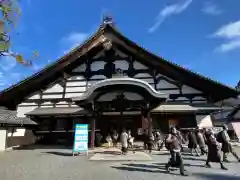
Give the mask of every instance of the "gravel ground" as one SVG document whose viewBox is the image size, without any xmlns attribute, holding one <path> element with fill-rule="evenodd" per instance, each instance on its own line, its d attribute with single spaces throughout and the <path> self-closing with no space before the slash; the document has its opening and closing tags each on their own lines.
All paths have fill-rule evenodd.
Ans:
<svg viewBox="0 0 240 180">
<path fill-rule="evenodd" d="M 221 170 L 218 164 L 213 164 L 212 170 L 201 166 L 204 165 L 206 157 L 195 157 L 187 155 L 184 155 L 186 167 L 189 177 L 181 177 L 178 170 L 174 171 L 170 174 L 164 170 L 164 163 L 168 161 L 169 155 L 165 153 L 154 152 L 152 156 L 154 161 L 147 162 L 115 161 L 117 162 L 103 161 L 89 161 L 86 156 L 82 156 L 72 157 L 70 150 L 62 149 L 36 149 L 34 150 L 16 150 L 0 154 L 0 180 L 67 180 L 65 179 L 74 180 L 144 180 L 149 179 L 153 180 L 157 179 L 166 180 L 182 179 L 197 180 L 209 179 L 210 180 L 219 180 L 227 178 L 230 180 L 240 180 L 240 164 L 230 155 L 229 160 L 233 161 L 225 165 L 230 169 L 227 171 Z M 237 151 L 240 156 L 240 148 Z"/>
</svg>

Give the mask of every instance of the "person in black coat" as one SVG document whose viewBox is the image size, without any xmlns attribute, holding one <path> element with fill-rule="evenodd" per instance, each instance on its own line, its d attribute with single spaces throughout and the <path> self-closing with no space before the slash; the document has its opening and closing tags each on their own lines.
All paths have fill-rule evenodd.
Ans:
<svg viewBox="0 0 240 180">
<path fill-rule="evenodd" d="M 197 147 L 198 144 L 196 135 L 195 131 L 190 131 L 188 135 L 188 141 L 189 139 L 188 148 L 190 149 L 192 156 L 193 154 L 193 149 L 198 157 L 199 156 L 200 156 L 198 152 Z"/>
<path fill-rule="evenodd" d="M 215 162 L 220 163 L 221 169 L 226 170 L 228 169 L 223 165 L 223 164 L 221 160 L 220 149 L 220 144 L 218 143 L 212 130 L 209 130 L 206 135 L 207 140 L 208 152 L 206 164 L 205 166 L 209 168 L 211 168 L 210 162 Z"/>
<path fill-rule="evenodd" d="M 229 128 L 225 125 L 224 124 L 223 128 L 224 129 L 217 134 L 217 138 L 218 142 L 222 143 L 222 149 L 221 149 L 223 153 L 223 161 L 228 162 L 230 162 L 227 159 L 227 154 L 230 153 L 236 158 L 239 163 L 240 161 L 240 159 L 236 152 L 234 150 L 231 144 L 229 136 L 227 131 L 228 129 Z"/>
</svg>

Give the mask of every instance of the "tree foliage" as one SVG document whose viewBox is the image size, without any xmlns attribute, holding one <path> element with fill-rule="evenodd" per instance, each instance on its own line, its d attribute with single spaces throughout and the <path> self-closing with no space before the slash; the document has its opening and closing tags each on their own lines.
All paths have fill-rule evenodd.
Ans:
<svg viewBox="0 0 240 180">
<path fill-rule="evenodd" d="M 18 0 L 0 0 L 0 7 L 1 11 L 0 20 L 0 57 L 7 56 L 11 56 L 15 58 L 18 63 L 28 66 L 32 64 L 32 61 L 30 60 L 25 60 L 23 56 L 20 54 L 15 52 L 11 52 L 11 35 L 14 31 L 17 25 L 18 21 L 21 16 L 21 12 Z M 34 52 L 33 54 L 33 58 L 39 57 L 38 56 L 38 52 Z"/>
</svg>

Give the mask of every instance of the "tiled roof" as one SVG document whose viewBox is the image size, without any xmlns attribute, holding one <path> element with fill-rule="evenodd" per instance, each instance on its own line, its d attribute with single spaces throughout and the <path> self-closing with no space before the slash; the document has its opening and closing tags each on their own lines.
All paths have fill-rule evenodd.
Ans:
<svg viewBox="0 0 240 180">
<path fill-rule="evenodd" d="M 6 109 L 0 108 L 0 123 L 3 124 L 21 125 L 37 125 L 37 123 L 36 123 L 30 119 L 25 117 L 21 118 L 16 116 L 16 111 L 11 111 Z"/>
<path fill-rule="evenodd" d="M 156 70 L 162 70 L 164 75 L 169 76 L 170 78 L 178 80 L 185 84 L 202 91 L 212 96 L 212 100 L 217 101 L 232 97 L 236 97 L 239 93 L 234 89 L 191 71 L 154 54 L 149 52 L 141 46 L 138 45 L 124 36 L 112 25 L 106 24 L 107 25 L 102 25 L 94 35 L 88 39 L 80 46 L 65 55 L 57 61 L 51 64 L 37 73 L 13 86 L 10 87 L 1 92 L 0 93 L 0 105 L 4 105 L 11 109 L 16 108 L 16 105 L 22 102 L 29 94 L 37 91 L 46 86 L 50 83 L 54 81 L 62 75 L 64 68 L 68 67 L 72 64 L 77 61 L 84 60 L 84 56 L 94 52 L 99 51 L 103 48 L 105 34 L 106 35 L 110 33 L 119 39 L 127 46 L 125 47 L 130 47 L 131 52 L 135 54 L 137 58 L 147 60 L 145 61 L 158 69 Z M 116 40 L 110 38 L 112 44 L 118 47 L 124 46 Z M 16 95 L 20 92 L 22 96 Z"/>
</svg>

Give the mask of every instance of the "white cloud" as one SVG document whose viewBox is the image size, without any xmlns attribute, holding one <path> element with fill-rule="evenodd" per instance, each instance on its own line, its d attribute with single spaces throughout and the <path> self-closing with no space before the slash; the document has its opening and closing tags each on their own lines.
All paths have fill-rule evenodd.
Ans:
<svg viewBox="0 0 240 180">
<path fill-rule="evenodd" d="M 66 48 L 65 47 L 66 51 L 64 51 L 64 53 L 68 53 L 70 51 L 74 48 L 82 44 L 84 40 L 86 40 L 88 36 L 88 34 L 86 33 L 77 32 L 73 32 L 67 35 L 68 36 L 63 37 L 61 41 L 62 43 Z"/>
<path fill-rule="evenodd" d="M 217 30 L 214 34 L 215 37 L 219 37 L 231 39 L 232 38 L 240 37 L 240 19 L 239 21 L 233 22 L 223 26 Z"/>
<path fill-rule="evenodd" d="M 17 63 L 15 58 L 11 56 L 2 56 L 0 60 L 0 66 L 4 71 L 8 71 L 16 66 Z"/>
<path fill-rule="evenodd" d="M 223 10 L 218 7 L 217 5 L 212 2 L 208 2 L 204 3 L 204 5 L 202 9 L 202 12 L 208 15 L 212 15 L 214 16 L 219 15 L 223 13 Z"/>
<path fill-rule="evenodd" d="M 226 52 L 231 51 L 237 49 L 239 49 L 240 47 L 240 39 L 235 39 L 237 40 L 232 40 L 226 43 L 221 44 L 220 46 L 216 48 L 216 51 L 221 52 Z"/>
<path fill-rule="evenodd" d="M 220 38 L 221 38 L 228 41 L 222 44 L 218 47 L 215 49 L 221 52 L 226 52 L 234 50 L 240 48 L 240 19 L 239 21 L 233 22 L 225 25 L 219 28 L 213 35 L 213 37 Z"/>
<path fill-rule="evenodd" d="M 155 18 L 155 22 L 153 26 L 148 30 L 149 32 L 150 33 L 151 33 L 157 30 L 158 28 L 164 21 L 165 20 L 169 17 L 173 15 L 176 15 L 181 13 L 189 7 L 189 6 L 192 2 L 192 0 L 185 0 L 183 1 L 182 1 L 178 3 L 167 6 L 159 12 L 158 16 Z"/>
</svg>

